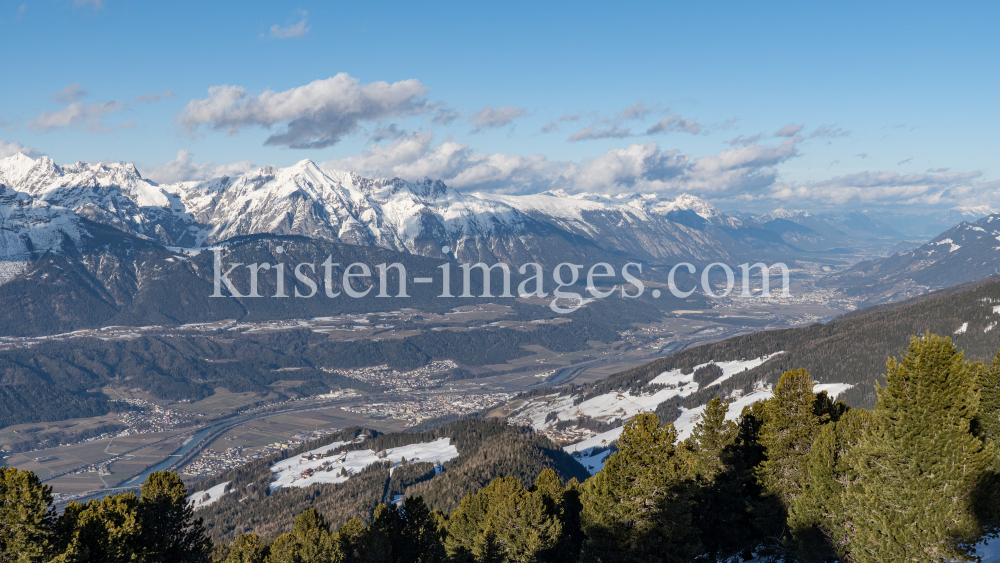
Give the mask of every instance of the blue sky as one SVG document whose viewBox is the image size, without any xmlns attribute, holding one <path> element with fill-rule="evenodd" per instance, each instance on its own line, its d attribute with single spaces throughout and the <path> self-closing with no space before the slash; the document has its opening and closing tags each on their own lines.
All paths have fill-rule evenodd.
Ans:
<svg viewBox="0 0 1000 563">
<path fill-rule="evenodd" d="M 143 2 L 123 0 L 31 0 L 0 3 L 0 40 L 6 53 L 0 102 L 0 157 L 16 151 L 49 155 L 58 162 L 119 160 L 135 162 L 146 176 L 158 181 L 197 180 L 268 164 L 286 166 L 305 158 L 368 175 L 441 178 L 461 189 L 518 193 L 557 189 L 568 191 L 694 193 L 729 209 L 807 208 L 813 210 L 890 207 L 906 212 L 1000 203 L 996 161 L 999 123 L 997 4 L 841 3 L 819 6 L 787 2 L 632 3 L 625 8 L 605 3 L 405 3 Z"/>
</svg>

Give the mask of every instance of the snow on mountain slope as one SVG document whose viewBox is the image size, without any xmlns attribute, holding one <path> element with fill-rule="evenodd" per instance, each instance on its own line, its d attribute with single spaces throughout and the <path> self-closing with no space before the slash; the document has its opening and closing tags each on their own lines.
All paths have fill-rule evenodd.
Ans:
<svg viewBox="0 0 1000 563">
<path fill-rule="evenodd" d="M 662 373 L 651 380 L 647 386 L 653 389 L 634 396 L 629 391 L 603 394 L 574 405 L 575 399 L 573 395 L 562 396 L 552 401 L 532 401 L 522 406 L 512 418 L 516 421 L 542 431 L 562 421 L 571 421 L 585 416 L 604 422 L 627 419 L 641 412 L 653 412 L 660 403 L 677 396 L 685 397 L 699 390 L 699 385 L 694 380 L 694 371 L 684 375 L 679 368 Z M 723 375 L 708 386 L 717 384 L 740 372 L 757 367 L 782 352 L 778 352 L 763 357 L 744 361 L 733 361 L 715 362 L 723 371 Z M 710 364 L 706 363 L 695 367 L 697 369 Z M 550 417 L 548 413 L 557 413 L 555 418 Z"/>
<path fill-rule="evenodd" d="M 209 506 L 218 500 L 228 492 L 226 488 L 230 485 L 230 480 L 212 487 L 204 491 L 197 492 L 187 497 L 187 501 L 195 510 Z"/>
<path fill-rule="evenodd" d="M 964 222 L 940 234 L 929 242 L 917 248 L 880 259 L 861 262 L 845 271 L 821 280 L 823 286 L 841 288 L 863 288 L 870 297 L 861 305 L 869 305 L 904 299 L 927 291 L 956 285 L 985 278 L 1000 272 L 1000 213 L 978 219 L 975 223 Z"/>
<path fill-rule="evenodd" d="M 719 384 L 740 372 L 755 368 L 779 354 L 785 353 L 780 351 L 756 359 L 746 360 L 711 362 L 705 363 L 694 367 L 692 372 L 686 375 L 682 374 L 680 369 L 665 372 L 659 375 L 648 383 L 651 385 L 657 384 L 664 385 L 678 385 L 678 382 L 687 381 L 693 381 L 694 372 L 713 363 L 719 367 L 723 373 L 719 378 L 705 386 L 708 387 Z"/>
<path fill-rule="evenodd" d="M 716 385 L 745 370 L 755 368 L 784 352 L 778 352 L 761 357 L 748 360 L 710 362 L 696 366 L 690 373 L 684 374 L 678 369 L 666 371 L 651 379 L 647 385 L 648 391 L 635 395 L 628 391 L 607 393 L 574 404 L 579 397 L 571 395 L 533 399 L 520 406 L 511 418 L 515 422 L 532 426 L 536 431 L 545 432 L 553 428 L 562 421 L 572 421 L 582 417 L 588 417 L 605 423 L 625 421 L 639 413 L 654 412 L 662 402 L 678 396 L 685 397 L 697 391 L 700 387 L 694 380 L 694 371 L 712 363 L 722 368 L 722 375 L 705 387 Z M 608 454 L 607 450 L 620 436 L 624 427 L 620 426 L 564 447 L 565 451 L 573 455 L 593 474 L 601 469 Z M 726 420 L 736 420 L 744 407 L 773 396 L 770 385 L 759 385 L 746 394 L 736 392 L 730 398 Z M 701 419 L 705 405 L 690 409 L 681 407 L 678 418 L 672 423 L 678 432 L 678 440 L 686 440 Z M 853 386 L 845 383 L 815 384 L 814 392 L 826 391 L 832 399 Z"/>
<path fill-rule="evenodd" d="M 589 194 L 570 195 L 560 192 L 521 196 L 461 193 L 435 180 L 366 179 L 350 172 L 323 169 L 308 159 L 286 168 L 264 166 L 236 177 L 161 185 L 143 178 L 131 163 L 78 163 L 60 166 L 46 156 L 34 160 L 20 153 L 0 161 L 0 184 L 54 208 L 68 209 L 79 216 L 161 244 L 195 248 L 243 235 L 264 234 L 297 235 L 441 258 L 441 246 L 450 246 L 456 258 L 467 260 L 542 261 L 556 253 L 602 257 L 622 254 L 644 260 L 732 261 L 729 248 L 711 228 L 738 229 L 741 221 L 723 215 L 709 203 L 687 194 L 667 201 L 648 195 L 624 194 L 612 197 Z"/>
<path fill-rule="evenodd" d="M 622 194 L 615 196 L 588 194 L 570 195 L 561 190 L 531 195 L 506 195 L 479 193 L 473 195 L 481 199 L 500 202 L 534 219 L 549 223 L 568 232 L 597 241 L 608 248 L 648 259 L 672 261 L 683 256 L 702 261 L 729 260 L 731 256 L 714 235 L 704 230 L 705 226 L 712 224 L 727 226 L 734 222 L 738 225 L 740 221 L 726 217 L 705 201 L 685 194 L 673 200 L 660 201 L 654 195 Z M 686 212 L 698 221 L 693 222 L 688 218 L 674 214 Z"/>
<path fill-rule="evenodd" d="M 47 251 L 60 251 L 67 238 L 77 245 L 85 232 L 78 217 L 72 211 L 52 206 L 47 202 L 35 200 L 31 196 L 0 185 L 0 262 L 25 262 Z"/>
<path fill-rule="evenodd" d="M 385 450 L 385 455 L 381 456 L 373 450 L 359 450 L 330 454 L 329 452 L 345 444 L 333 445 L 282 461 L 270 467 L 274 477 L 270 487 L 272 491 L 282 487 L 306 487 L 314 484 L 337 483 L 346 481 L 350 476 L 375 463 L 390 461 L 394 466 L 399 466 L 404 458 L 409 462 L 429 462 L 438 465 L 459 456 L 456 446 L 450 444 L 450 438 L 441 438 L 433 442 L 413 444 Z"/>
</svg>

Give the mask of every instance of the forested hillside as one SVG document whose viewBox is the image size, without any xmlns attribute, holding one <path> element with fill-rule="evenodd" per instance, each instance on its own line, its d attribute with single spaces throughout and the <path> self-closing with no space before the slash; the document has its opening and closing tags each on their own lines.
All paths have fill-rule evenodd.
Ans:
<svg viewBox="0 0 1000 563">
<path fill-rule="evenodd" d="M 265 537 L 272 537 L 289 530 L 295 517 L 308 508 L 316 508 L 329 522 L 338 527 L 352 518 L 369 519 L 379 504 L 394 495 L 422 496 L 430 509 L 449 512 L 457 507 L 464 497 L 500 477 L 515 477 L 528 488 L 545 468 L 553 469 L 564 481 L 573 478 L 583 481 L 589 474 L 575 459 L 551 442 L 528 429 L 509 425 L 505 421 L 469 419 L 431 432 L 382 434 L 362 428 L 350 428 L 304 445 L 291 451 L 261 459 L 198 484 L 198 491 L 228 481 L 231 492 L 198 512 L 214 540 L 232 541 L 240 533 L 252 532 Z M 390 448 L 448 438 L 458 450 L 460 456 L 443 464 L 443 471 L 436 475 L 432 465 L 418 463 L 396 468 L 390 478 L 389 469 L 380 464 L 374 464 L 341 484 L 327 484 L 269 490 L 272 474 L 269 467 L 278 461 L 291 458 L 323 445 L 353 440 L 359 435 L 366 435 L 367 439 L 344 446 L 344 450 L 373 450 L 377 452 Z"/>
<path fill-rule="evenodd" d="M 143 390 L 162 400 L 204 399 L 220 386 L 232 392 L 267 393 L 269 385 L 289 375 L 277 370 L 294 368 L 295 380 L 316 381 L 328 390 L 332 385 L 377 392 L 370 384 L 324 371 L 320 368 L 352 368 L 385 364 L 396 369 L 412 369 L 436 360 L 450 359 L 465 367 L 501 363 L 530 354 L 523 346 L 531 344 L 562 352 L 584 349 L 589 341 L 613 342 L 632 322 L 649 321 L 654 315 L 640 304 L 613 305 L 599 301 L 573 315 L 567 324 L 529 324 L 530 330 L 514 330 L 475 324 L 474 330 L 424 331 L 410 337 L 340 341 L 306 329 L 185 336 L 170 334 L 141 336 L 127 339 L 78 338 L 43 342 L 28 348 L 14 348 L 0 352 L 0 426 L 31 422 L 60 420 L 106 414 L 112 407 L 103 393 L 87 392 L 110 384 Z M 509 320 L 531 319 L 555 315 L 546 308 L 513 302 Z"/>
<path fill-rule="evenodd" d="M 791 369 L 807 369 L 814 379 L 821 383 L 848 383 L 854 386 L 838 397 L 851 406 L 868 408 L 874 406 L 876 399 L 874 385 L 883 381 L 885 361 L 905 347 L 911 336 L 923 334 L 927 331 L 951 336 L 971 360 L 986 360 L 992 357 L 1000 346 L 1000 332 L 996 331 L 1000 318 L 1000 281 L 992 281 L 961 292 L 930 298 L 892 309 L 861 313 L 825 324 L 815 324 L 809 327 L 757 332 L 694 348 L 609 377 L 595 384 L 574 391 L 588 397 L 625 389 L 638 391 L 661 372 L 678 368 L 687 374 L 696 366 L 712 361 L 746 360 L 784 351 L 763 365 L 731 377 L 720 385 L 701 390 L 685 398 L 682 404 L 689 408 L 704 404 L 710 399 L 736 389 L 749 390 L 756 381 L 776 383 L 781 374 Z"/>
</svg>

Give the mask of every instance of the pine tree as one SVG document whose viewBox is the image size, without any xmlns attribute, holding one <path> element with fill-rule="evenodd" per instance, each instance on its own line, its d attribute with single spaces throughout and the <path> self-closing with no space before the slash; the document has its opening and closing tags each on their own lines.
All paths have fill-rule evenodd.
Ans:
<svg viewBox="0 0 1000 563">
<path fill-rule="evenodd" d="M 339 552 L 341 552 L 346 561 L 358 561 L 363 536 L 367 529 L 367 525 L 363 521 L 358 518 L 353 518 L 343 525 L 334 536 L 334 544 Z"/>
<path fill-rule="evenodd" d="M 34 473 L 10 467 L 0 467 L 0 561 L 26 563 L 46 560 L 53 555 L 54 539 L 55 512 L 52 506 L 52 498 L 51 487 L 42 484 Z"/>
<path fill-rule="evenodd" d="M 745 454 L 741 450 L 741 427 L 734 422 L 725 420 L 729 405 L 716 397 L 705 407 L 702 418 L 684 444 L 694 460 L 693 471 L 697 486 L 694 498 L 693 522 L 700 534 L 700 540 L 705 550 L 705 558 L 710 561 L 731 559 L 746 553 L 753 548 L 753 532 L 750 521 L 756 490 L 752 469 L 754 465 L 744 463 Z"/>
<path fill-rule="evenodd" d="M 697 534 L 691 523 L 691 485 L 686 473 L 687 464 L 675 443 L 677 434 L 672 424 L 661 427 L 655 414 L 638 414 L 626 424 L 618 443 L 618 450 L 607 459 L 603 469 L 585 483 L 582 500 L 583 508 L 581 516 L 583 530 L 586 536 L 581 555 L 581 561 L 606 563 L 621 562 L 687 561 L 700 551 Z"/>
<path fill-rule="evenodd" d="M 394 562 L 393 551 L 394 542 L 398 542 L 402 534 L 403 520 L 396 507 L 392 505 L 380 504 L 375 510 L 372 521 L 361 537 L 358 547 L 358 556 L 357 561 L 368 563 L 390 563 Z"/>
<path fill-rule="evenodd" d="M 714 398 L 705 406 L 701 419 L 692 431 L 692 435 L 685 442 L 686 448 L 691 451 L 694 462 L 694 473 L 701 481 L 711 481 L 723 468 L 722 454 L 724 450 L 732 446 L 735 442 L 738 430 L 734 422 L 725 420 L 728 410 L 728 405 L 719 398 Z"/>
<path fill-rule="evenodd" d="M 847 486 L 858 478 L 848 461 L 848 453 L 859 444 L 862 434 L 874 422 L 871 412 L 862 410 L 851 410 L 843 415 L 837 422 L 823 426 L 815 440 L 805 465 L 805 477 L 802 494 L 795 500 L 789 513 L 788 523 L 792 534 L 789 548 L 806 561 L 835 561 L 843 554 L 850 531 L 845 521 L 843 499 Z"/>
<path fill-rule="evenodd" d="M 342 563 L 345 558 L 335 537 L 329 530 L 329 526 L 324 517 L 315 509 L 310 509 L 305 511 L 295 519 L 292 532 L 284 534 L 275 539 L 266 558 L 266 563 Z"/>
<path fill-rule="evenodd" d="M 843 500 L 846 525 L 852 527 L 845 548 L 851 560 L 861 563 L 892 560 L 921 561 L 966 560 L 971 544 L 978 540 L 981 530 L 973 509 L 975 489 L 995 459 L 997 451 L 992 443 L 985 445 L 969 430 L 978 410 L 979 396 L 976 390 L 976 368 L 965 361 L 949 339 L 927 333 L 924 337 L 914 337 L 902 360 L 891 359 L 887 362 L 886 387 L 877 389 L 878 403 L 873 412 L 874 422 L 863 434 L 857 447 L 848 454 L 848 461 L 858 478 L 847 487 Z"/>
<path fill-rule="evenodd" d="M 241 534 L 233 542 L 223 563 L 264 563 L 269 552 L 268 546 L 262 543 L 256 534 Z"/>
<path fill-rule="evenodd" d="M 201 518 L 195 519 L 192 506 L 187 500 L 187 490 L 176 473 L 163 471 L 151 473 L 143 484 L 138 509 L 147 561 L 159 563 L 192 563 L 208 561 L 212 546 Z"/>
<path fill-rule="evenodd" d="M 786 510 L 801 493 L 802 487 L 804 463 L 821 422 L 815 411 L 816 395 L 812 392 L 813 380 L 805 369 L 784 372 L 776 386 L 773 397 L 766 402 L 766 419 L 761 430 L 760 443 L 765 449 L 766 459 L 757 467 L 757 477 L 767 493 L 775 496 Z"/>
<path fill-rule="evenodd" d="M 56 563 L 84 562 L 91 563 L 121 563 L 143 561 L 145 549 L 139 514 L 139 499 L 132 492 L 105 497 L 101 500 L 90 500 L 86 505 L 71 501 L 60 518 L 58 527 L 62 532 L 65 550 L 52 560 Z"/>
<path fill-rule="evenodd" d="M 446 555 L 444 549 L 445 519 L 440 513 L 430 511 L 421 497 L 410 497 L 405 499 L 399 510 L 403 524 L 400 536 L 394 544 L 394 553 L 395 561 L 402 563 L 436 563 L 446 560 Z"/>
<path fill-rule="evenodd" d="M 578 561 L 580 548 L 582 541 L 582 532 L 579 525 L 579 508 L 578 492 L 570 488 L 578 486 L 565 487 L 557 473 L 550 468 L 546 468 L 538 476 L 529 493 L 540 498 L 544 506 L 544 511 L 553 521 L 558 522 L 558 538 L 553 541 L 551 547 L 539 556 L 545 561 L 554 563 Z"/>
<path fill-rule="evenodd" d="M 1000 350 L 992 361 L 984 365 L 978 366 L 977 388 L 980 394 L 980 404 L 979 411 L 973 421 L 974 433 L 985 443 L 989 443 L 1000 447 Z M 976 508 L 977 515 L 984 527 L 984 533 L 994 537 L 1000 535 L 1000 502 L 996 502 L 1000 497 L 1000 458 L 998 458 L 978 486 L 976 492 L 977 499 Z"/>
</svg>

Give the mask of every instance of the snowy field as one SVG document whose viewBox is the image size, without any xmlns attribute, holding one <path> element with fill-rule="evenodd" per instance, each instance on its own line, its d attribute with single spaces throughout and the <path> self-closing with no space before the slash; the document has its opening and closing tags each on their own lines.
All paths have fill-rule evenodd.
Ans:
<svg viewBox="0 0 1000 563">
<path fill-rule="evenodd" d="M 686 396 L 697 391 L 700 387 L 693 381 L 694 373 L 682 374 L 679 368 L 662 373 L 650 381 L 649 385 L 661 385 L 665 387 L 651 393 L 634 396 L 630 393 L 610 393 L 598 396 L 574 406 L 574 396 L 560 397 L 552 401 L 532 403 L 526 406 L 514 419 L 530 424 L 537 430 L 543 430 L 561 420 L 573 420 L 581 416 L 588 416 L 598 420 L 609 421 L 620 418 L 627 419 L 641 412 L 654 412 L 659 403 L 676 396 Z M 601 469 L 609 454 L 605 449 L 618 439 L 623 429 L 619 427 L 565 447 L 566 452 L 577 455 L 577 459 L 593 474 Z M 782 352 L 750 360 L 715 362 L 722 370 L 722 375 L 707 386 L 717 385 L 737 374 L 761 365 Z M 732 421 L 739 417 L 744 407 L 773 396 L 770 386 L 762 386 L 745 395 L 738 395 L 730 402 L 726 419 Z M 692 409 L 680 408 L 680 414 L 674 425 L 678 433 L 678 440 L 686 440 L 701 419 L 705 405 Z M 815 393 L 825 391 L 834 399 L 853 385 L 844 383 L 829 383 L 814 385 Z M 544 422 L 549 412 L 559 412 L 557 419 Z M 709 364 L 695 366 L 696 370 Z"/>
<path fill-rule="evenodd" d="M 210 505 L 226 494 L 226 487 L 231 483 L 227 481 L 203 491 L 197 492 L 187 497 L 188 503 L 192 505 L 194 509 L 199 509 Z M 207 493 L 208 498 L 205 498 Z"/>
<path fill-rule="evenodd" d="M 649 385 L 664 385 L 662 389 L 652 392 L 634 395 L 629 392 L 604 394 L 585 401 L 578 405 L 573 405 L 574 397 L 570 396 L 560 397 L 551 402 L 532 402 L 525 406 L 514 418 L 518 422 L 529 425 L 540 431 L 560 421 L 575 420 L 579 417 L 583 416 L 605 421 L 629 418 L 641 412 L 653 412 L 660 403 L 677 396 L 684 397 L 699 390 L 699 385 L 693 381 L 694 373 L 682 374 L 679 368 L 662 373 L 649 382 Z M 757 367 L 782 352 L 744 361 L 715 362 L 723 371 L 722 375 L 708 386 L 719 384 L 739 373 Z M 547 415 L 551 412 L 558 413 L 557 419 L 546 422 Z M 695 370 L 710 364 L 706 363 L 695 367 Z"/>
<path fill-rule="evenodd" d="M 450 442 L 450 438 L 442 438 L 433 442 L 414 444 L 386 450 L 386 457 L 379 457 L 378 453 L 372 450 L 351 451 L 339 454 L 329 454 L 345 443 L 333 444 L 287 459 L 275 464 L 270 468 L 275 477 L 270 486 L 271 491 L 284 487 L 306 487 L 314 484 L 333 483 L 340 483 L 372 464 L 388 460 L 398 467 L 404 457 L 408 462 L 429 462 L 438 465 L 459 456 L 458 450 Z"/>
</svg>

